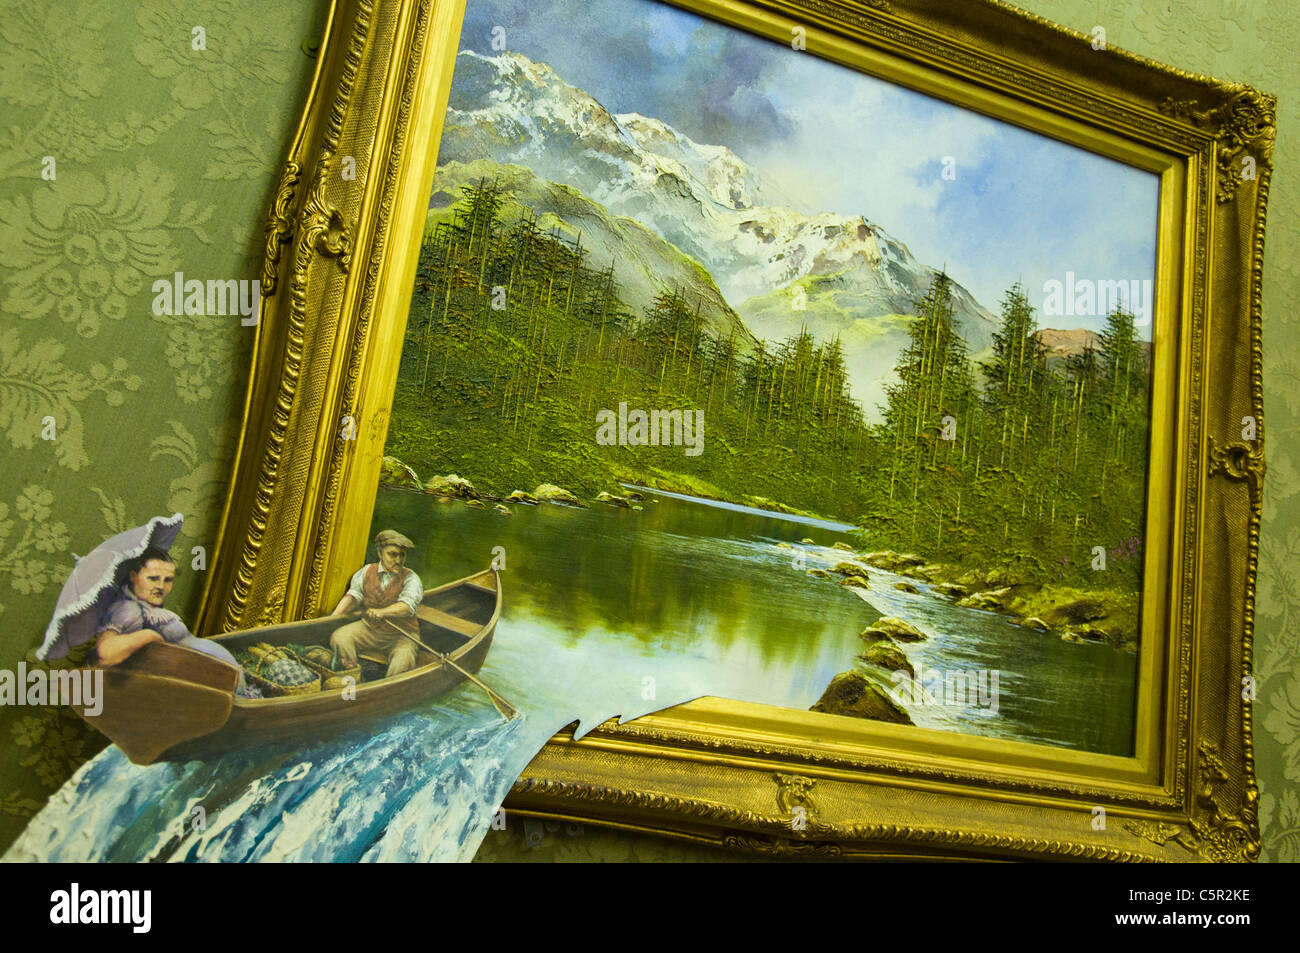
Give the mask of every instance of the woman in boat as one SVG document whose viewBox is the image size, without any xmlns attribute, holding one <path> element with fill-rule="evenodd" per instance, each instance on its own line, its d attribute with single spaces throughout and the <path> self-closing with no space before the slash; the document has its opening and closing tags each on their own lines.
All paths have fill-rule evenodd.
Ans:
<svg viewBox="0 0 1300 953">
<path fill-rule="evenodd" d="M 123 584 L 117 597 L 106 609 L 96 631 L 98 639 L 95 649 L 98 665 L 107 667 L 116 666 L 149 643 L 163 641 L 208 654 L 230 665 L 240 672 L 238 693 L 249 694 L 240 666 L 228 649 L 216 642 L 193 636 L 176 613 L 164 608 L 164 603 L 173 586 L 175 574 L 174 562 L 166 551 L 151 546 L 128 565 L 127 581 Z"/>
<path fill-rule="evenodd" d="M 359 606 L 364 610 L 363 619 L 338 627 L 331 636 L 331 645 L 338 651 L 342 669 L 356 668 L 358 652 L 372 651 L 382 654 L 388 661 L 387 676 L 401 674 L 415 667 L 418 650 L 417 643 L 404 636 L 399 629 L 419 639 L 416 611 L 423 597 L 422 584 L 418 576 L 404 565 L 407 551 L 415 546 L 409 538 L 393 530 L 382 530 L 374 539 L 379 562 L 365 565 L 354 574 L 347 592 L 336 606 L 332 616 L 344 616 Z"/>
</svg>

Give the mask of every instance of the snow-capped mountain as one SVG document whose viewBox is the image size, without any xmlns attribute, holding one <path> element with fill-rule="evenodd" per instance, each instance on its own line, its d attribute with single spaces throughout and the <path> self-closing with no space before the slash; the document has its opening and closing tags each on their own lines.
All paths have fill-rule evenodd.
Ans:
<svg viewBox="0 0 1300 953">
<path fill-rule="evenodd" d="M 710 199 L 723 206 L 740 209 L 769 204 L 777 192 L 776 188 L 725 146 L 700 145 L 660 120 L 633 113 L 624 113 L 614 117 L 624 131 L 630 134 L 641 151 L 652 158 L 658 168 L 702 184 Z"/>
<path fill-rule="evenodd" d="M 784 338 L 804 325 L 821 340 L 857 325 L 858 331 L 843 342 L 858 396 L 870 413 L 898 353 L 892 332 L 886 341 L 860 324 L 884 318 L 895 332 L 927 289 L 935 269 L 916 261 L 905 244 L 868 219 L 825 212 L 810 215 L 783 205 L 781 188 L 725 146 L 699 144 L 660 120 L 633 113 L 613 115 L 586 92 L 565 82 L 551 67 L 513 51 L 490 57 L 463 50 L 458 57 L 439 157 L 439 164 L 487 159 L 527 167 L 541 178 L 574 187 L 612 213 L 637 220 L 707 268 L 726 300 L 761 338 Z M 954 285 L 957 319 L 973 353 L 989 345 L 996 321 L 964 288 Z M 790 307 L 784 311 L 773 303 L 788 299 Z"/>
</svg>

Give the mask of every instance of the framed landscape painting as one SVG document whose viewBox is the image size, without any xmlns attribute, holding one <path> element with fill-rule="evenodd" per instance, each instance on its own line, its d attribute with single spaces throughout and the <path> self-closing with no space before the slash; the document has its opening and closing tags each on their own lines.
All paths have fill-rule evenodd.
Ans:
<svg viewBox="0 0 1300 953">
<path fill-rule="evenodd" d="M 392 525 L 416 540 L 412 564 L 453 578 L 479 568 L 499 546 L 514 596 L 497 637 L 572 645 L 607 662 L 632 688 L 691 687 L 722 697 L 1118 755 L 1134 752 L 1156 256 L 1158 176 L 805 54 L 796 33 L 783 45 L 650 0 L 545 4 L 470 0 L 461 37 L 418 260 L 371 534 Z"/>
<path fill-rule="evenodd" d="M 1163 68 L 995 3 L 579 0 L 338 0 L 267 226 L 262 305 L 244 431 L 200 627 L 234 647 L 291 624 L 320 635 L 322 663 L 375 684 L 357 711 L 379 719 L 314 734 L 309 754 L 248 754 L 187 775 L 158 796 L 176 803 L 219 789 L 253 858 L 465 859 L 506 815 L 592 823 L 775 855 L 1200 860 L 1253 859 L 1258 852 L 1249 666 L 1262 456 L 1258 287 L 1275 104 L 1255 90 Z M 246 783 L 293 790 L 268 835 Z M 236 709 L 251 738 L 305 725 Z M 307 843 L 283 833 L 326 817 L 330 834 Z M 163 851 L 194 858 L 209 848 L 183 836 Z"/>
<path fill-rule="evenodd" d="M 525 735 L 576 724 L 545 747 L 513 786 L 506 810 L 666 832 L 719 844 L 796 852 L 1075 854 L 1114 858 L 1252 853 L 1254 783 L 1244 765 L 1250 554 L 1197 521 L 1217 508 L 1251 520 L 1261 418 L 1252 396 L 1252 233 L 1267 172 L 1271 101 L 1250 90 L 1172 73 L 992 4 L 941 12 L 927 4 L 834 5 L 472 0 L 462 7 L 413 5 L 390 54 L 426 42 L 411 94 L 380 113 L 393 130 L 358 148 L 345 121 L 315 189 L 343 209 L 351 194 L 329 165 L 361 151 L 369 196 L 354 230 L 322 215 L 323 231 L 351 241 L 352 266 L 313 261 L 346 296 L 333 339 L 353 341 L 332 379 L 326 434 L 353 420 L 356 439 L 333 439 L 331 481 L 308 493 L 321 516 L 282 593 L 256 568 L 214 607 L 230 627 L 260 604 L 292 617 L 328 607 L 383 530 L 408 537 L 407 565 L 428 587 L 492 570 L 504 593 L 494 642 L 479 674 L 532 717 Z M 1207 288 L 1204 263 L 1211 250 L 1241 285 Z M 1190 719 L 1192 696 L 1218 708 L 1226 733 Z M 354 261 L 368 240 L 383 281 L 359 282 Z M 1014 820 L 966 795 L 977 789 L 1021 805 Z M 1216 825 L 1191 791 L 1216 777 Z M 1193 644 L 1218 670 L 1188 669 Z M 365 229 L 387 227 L 382 254 Z M 1210 314 L 1229 334 L 1205 338 Z"/>
</svg>

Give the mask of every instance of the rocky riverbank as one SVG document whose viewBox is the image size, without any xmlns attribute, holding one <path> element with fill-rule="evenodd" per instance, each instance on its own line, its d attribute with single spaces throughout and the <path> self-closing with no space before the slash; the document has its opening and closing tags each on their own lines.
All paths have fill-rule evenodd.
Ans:
<svg viewBox="0 0 1300 953">
<path fill-rule="evenodd" d="M 779 543 L 810 576 L 853 589 L 870 590 L 873 585 L 887 585 L 910 594 L 948 601 L 966 609 L 999 613 L 1023 628 L 1026 638 L 1058 638 L 1065 641 L 1104 643 L 1122 651 L 1136 652 L 1138 641 L 1135 599 L 1107 590 L 1092 591 L 1035 582 L 1006 568 L 981 571 L 932 562 L 919 555 L 889 551 L 860 552 L 843 539 L 832 544 L 833 555 L 804 548 L 818 545 L 807 537 L 798 544 Z M 833 677 L 812 710 L 910 725 L 913 721 L 893 690 L 902 674 L 915 677 L 904 647 L 930 637 L 903 619 L 884 616 L 861 631 L 862 648 L 851 669 Z M 517 507 L 545 504 L 586 508 L 597 504 L 636 511 L 643 509 L 644 496 L 621 485 L 584 498 L 556 484 L 544 483 L 532 489 L 493 493 L 454 473 L 422 478 L 408 465 L 391 455 L 382 461 L 381 484 L 431 495 L 439 500 L 510 516 Z M 699 497 L 721 499 L 715 488 L 656 475 L 620 473 L 621 481 Z M 746 497 L 744 504 L 779 512 L 799 512 L 762 498 Z M 892 574 L 887 583 L 878 570 Z"/>
<path fill-rule="evenodd" d="M 946 600 L 964 608 L 999 613 L 1024 629 L 1027 638 L 1057 638 L 1070 642 L 1104 643 L 1120 651 L 1136 652 L 1139 642 L 1136 597 L 1109 590 L 1085 591 L 1072 587 L 1036 582 L 1008 569 L 977 571 L 931 562 L 920 556 L 886 551 L 859 553 L 839 541 L 832 548 L 852 557 L 837 561 L 830 568 L 808 567 L 806 573 L 854 588 L 871 589 L 873 568 L 909 578 L 891 583 L 901 591 Z M 902 619 L 884 616 L 859 633 L 865 644 L 856 668 L 836 675 L 811 710 L 904 724 L 914 723 L 888 687 L 897 684 L 899 671 L 915 678 L 912 666 L 901 646 L 927 639 L 928 635 Z"/>
<path fill-rule="evenodd" d="M 513 489 L 505 496 L 480 489 L 467 479 L 455 474 L 434 475 L 423 481 L 409 465 L 394 457 L 385 456 L 381 465 L 380 485 L 385 487 L 423 492 L 447 502 L 459 502 L 471 508 L 486 509 L 492 503 L 492 508 L 503 515 L 511 515 L 513 505 L 533 506 L 545 503 L 586 509 L 590 504 L 567 489 L 548 483 L 541 484 L 531 491 Z M 644 498 L 640 493 L 630 492 L 623 494 L 600 492 L 590 501 L 640 511 Z"/>
<path fill-rule="evenodd" d="M 1109 589 L 1083 590 L 1068 586 L 1039 583 L 1009 570 L 999 569 L 983 572 L 928 562 L 918 555 L 881 551 L 855 555 L 855 561 L 840 561 L 829 570 L 809 569 L 813 575 L 839 576 L 842 584 L 870 588 L 870 568 L 877 568 L 921 582 L 925 590 L 906 580 L 893 583 L 894 587 L 916 595 L 926 590 L 932 597 L 949 600 L 964 608 L 996 612 L 1031 631 L 1051 635 L 1073 642 L 1101 642 L 1125 651 L 1136 652 L 1139 640 L 1136 597 Z"/>
<path fill-rule="evenodd" d="M 642 494 L 627 490 L 623 483 L 716 501 L 735 503 L 782 514 L 824 519 L 818 516 L 764 497 L 744 495 L 738 500 L 731 499 L 716 487 L 703 480 L 656 470 L 645 472 L 618 472 L 619 484 L 610 491 L 599 491 L 586 502 L 573 492 L 553 484 L 542 484 L 531 492 L 516 489 L 503 496 L 474 486 L 469 480 L 455 474 L 435 475 L 423 480 L 411 466 L 393 456 L 384 456 L 381 465 L 380 485 L 385 487 L 425 492 L 443 499 L 484 508 L 489 504 L 497 504 L 494 508 L 506 515 L 509 511 L 507 504 L 535 505 L 542 502 L 586 508 L 592 502 L 639 511 L 644 501 Z"/>
</svg>

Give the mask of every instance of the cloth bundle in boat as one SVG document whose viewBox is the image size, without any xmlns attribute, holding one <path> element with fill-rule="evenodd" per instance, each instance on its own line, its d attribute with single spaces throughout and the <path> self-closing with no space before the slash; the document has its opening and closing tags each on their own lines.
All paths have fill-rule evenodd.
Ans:
<svg viewBox="0 0 1300 953">
<path fill-rule="evenodd" d="M 320 645 L 302 647 L 292 644 L 288 647 L 303 661 L 308 664 L 328 668 L 331 664 L 333 656 L 330 649 Z"/>
<path fill-rule="evenodd" d="M 269 695 L 297 695 L 318 692 L 321 688 L 321 677 L 319 673 L 304 663 L 291 650 L 272 646 L 266 642 L 252 645 L 240 660 L 246 671 Z"/>
<path fill-rule="evenodd" d="M 333 652 L 323 646 L 302 646 L 290 643 L 287 647 L 303 664 L 317 672 L 321 678 L 322 690 L 327 691 L 352 688 L 361 683 L 363 679 L 360 666 L 349 669 L 339 667 L 339 654 L 336 648 Z"/>
</svg>

